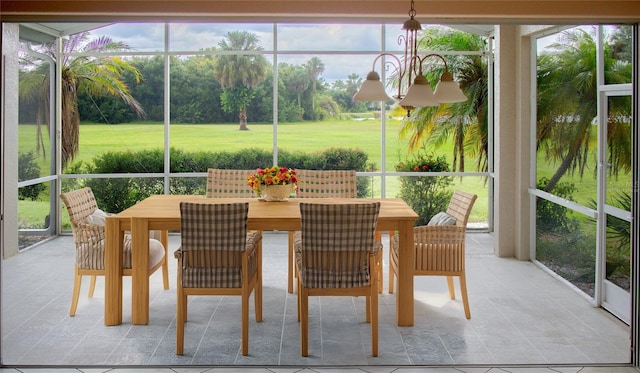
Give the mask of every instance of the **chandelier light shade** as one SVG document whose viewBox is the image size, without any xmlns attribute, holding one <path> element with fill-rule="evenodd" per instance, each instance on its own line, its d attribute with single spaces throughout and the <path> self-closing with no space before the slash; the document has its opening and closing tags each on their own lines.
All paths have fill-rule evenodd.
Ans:
<svg viewBox="0 0 640 373">
<path fill-rule="evenodd" d="M 446 70 L 442 75 L 438 83 L 434 94 L 438 102 L 443 103 L 452 103 L 463 102 L 467 101 L 467 98 L 459 87 L 459 84 L 453 80 L 453 77 L 451 73 Z"/>
<path fill-rule="evenodd" d="M 376 63 L 383 57 L 389 57 L 390 61 L 382 60 L 386 70 L 393 66 L 397 80 L 398 92 L 394 97 L 400 106 L 407 110 L 407 116 L 410 116 L 411 110 L 420 107 L 437 106 L 443 103 L 465 102 L 467 98 L 464 94 L 448 69 L 446 61 L 441 55 L 433 53 L 420 58 L 417 51 L 417 43 L 418 31 L 422 30 L 420 22 L 415 19 L 414 1 L 411 0 L 410 18 L 403 25 L 402 29 L 405 30 L 405 35 L 399 37 L 399 44 L 404 43 L 404 54 L 402 60 L 390 53 L 382 53 L 374 59 L 372 71 L 368 73 L 367 78 L 353 98 L 358 101 L 386 101 L 390 99 L 381 80 L 379 75 L 375 70 Z M 430 57 L 439 58 L 444 64 L 444 70 L 434 92 L 423 72 L 423 62 Z M 406 81 L 406 89 L 402 86 Z"/>
<path fill-rule="evenodd" d="M 439 102 L 431 88 L 425 76 L 420 75 L 415 78 L 413 85 L 410 86 L 405 96 L 399 101 L 399 105 L 406 108 L 409 107 L 414 108 L 419 107 L 438 106 Z"/>
<path fill-rule="evenodd" d="M 368 73 L 367 78 L 363 83 L 360 88 L 358 92 L 354 95 L 354 99 L 358 101 L 386 101 L 391 99 L 387 94 L 384 86 L 380 79 L 380 77 L 376 71 L 372 71 Z"/>
</svg>

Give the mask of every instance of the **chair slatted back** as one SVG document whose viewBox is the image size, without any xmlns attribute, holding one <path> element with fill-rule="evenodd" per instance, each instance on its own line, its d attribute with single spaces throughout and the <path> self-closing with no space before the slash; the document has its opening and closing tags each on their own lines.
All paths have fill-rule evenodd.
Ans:
<svg viewBox="0 0 640 373">
<path fill-rule="evenodd" d="M 301 280 L 306 288 L 349 288 L 366 286 L 370 284 L 369 269 L 369 255 L 376 247 L 375 232 L 380 206 L 379 202 L 369 203 L 337 204 L 300 203 L 301 219 Z"/>
<path fill-rule="evenodd" d="M 85 187 L 80 189 L 61 194 L 60 197 L 63 201 L 65 205 L 73 228 L 77 228 L 79 224 L 83 224 L 89 215 L 90 215 L 98 208 L 96 200 L 91 188 Z"/>
<path fill-rule="evenodd" d="M 298 189 L 297 196 L 301 198 L 357 198 L 357 192 L 356 174 L 355 170 L 316 170 L 296 169 L 298 181 Z"/>
<path fill-rule="evenodd" d="M 446 213 L 456 218 L 456 226 L 466 227 L 469 216 L 475 201 L 477 199 L 477 195 L 472 194 L 459 190 L 455 190 L 450 201 Z"/>
<path fill-rule="evenodd" d="M 256 172 L 253 170 L 245 170 L 217 169 L 209 168 L 207 180 L 206 195 L 207 198 L 228 198 L 235 197 L 250 198 L 255 197 L 255 193 L 251 189 L 247 181 L 250 175 Z"/>
</svg>

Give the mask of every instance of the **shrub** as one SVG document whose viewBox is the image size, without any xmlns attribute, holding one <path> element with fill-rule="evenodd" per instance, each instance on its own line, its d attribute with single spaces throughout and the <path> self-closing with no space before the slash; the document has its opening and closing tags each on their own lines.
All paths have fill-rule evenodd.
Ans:
<svg viewBox="0 0 640 373">
<path fill-rule="evenodd" d="M 136 178 L 124 177 L 120 178 L 116 177 L 106 178 L 93 178 L 70 183 L 65 182 L 65 189 L 72 187 L 74 189 L 86 186 L 92 187 L 99 207 L 109 212 L 120 212 L 151 195 L 164 193 L 164 180 L 160 178 Z M 252 169 L 272 166 L 273 158 L 272 152 L 258 149 L 244 149 L 238 152 L 188 152 L 171 148 L 170 169 L 172 173 L 190 173 L 194 172 L 205 173 L 208 168 L 235 169 Z M 137 152 L 108 152 L 93 158 L 93 165 L 78 163 L 71 165 L 69 169 L 75 174 L 143 174 L 156 173 L 160 174 L 164 172 L 164 158 L 162 150 L 145 150 Z M 279 163 L 288 167 L 327 170 L 355 169 L 357 171 L 365 171 L 368 164 L 366 152 L 355 149 L 332 148 L 316 153 L 303 153 L 279 152 Z M 169 189 L 171 194 L 205 194 L 206 178 L 198 177 L 175 177 L 170 179 Z M 368 196 L 370 187 L 367 178 L 358 178 L 358 197 Z"/>
<path fill-rule="evenodd" d="M 446 209 L 453 192 L 448 189 L 453 182 L 453 178 L 449 176 L 427 176 L 423 177 L 411 176 L 400 176 L 400 192 L 399 197 L 403 199 L 419 215 L 419 219 L 415 223 L 415 225 L 426 225 L 431 218 L 439 212 L 447 210 Z M 436 157 L 432 154 L 424 152 L 420 152 L 412 158 L 397 165 L 395 170 L 405 172 L 445 172 L 449 171 L 449 166 L 444 156 Z"/>
<path fill-rule="evenodd" d="M 18 159 L 18 181 L 22 181 L 36 179 L 40 177 L 40 168 L 37 161 L 37 156 L 32 152 L 27 153 L 20 153 Z M 38 199 L 40 193 L 46 189 L 46 185 L 43 183 L 38 183 L 36 184 L 22 187 L 18 189 L 18 199 L 23 200 L 30 199 L 34 201 Z"/>
<path fill-rule="evenodd" d="M 571 232 L 577 229 L 577 220 L 569 217 L 567 208 L 551 201 L 540 198 L 537 200 L 536 213 L 536 227 L 538 231 L 562 233 Z M 574 183 L 558 182 L 550 192 L 555 195 L 573 202 L 573 194 L 576 189 Z M 549 182 L 548 178 L 542 177 L 537 181 L 537 188 L 543 190 Z"/>
</svg>

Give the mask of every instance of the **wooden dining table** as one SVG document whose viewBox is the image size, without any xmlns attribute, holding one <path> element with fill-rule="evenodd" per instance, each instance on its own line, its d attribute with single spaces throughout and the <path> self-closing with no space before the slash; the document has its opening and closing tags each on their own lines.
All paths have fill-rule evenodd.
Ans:
<svg viewBox="0 0 640 373">
<path fill-rule="evenodd" d="M 396 299 L 396 318 L 398 326 L 412 326 L 414 321 L 414 286 L 413 279 L 414 257 L 411 253 L 413 246 L 413 226 L 419 215 L 401 199 L 377 198 L 292 198 L 285 201 L 267 202 L 254 198 L 206 198 L 200 195 L 153 195 L 121 212 L 107 217 L 105 227 L 105 308 L 104 321 L 106 326 L 122 324 L 123 282 L 122 276 L 123 248 L 123 240 L 125 232 L 131 232 L 132 248 L 132 295 L 131 324 L 144 325 L 149 323 L 149 280 L 148 273 L 149 231 L 154 230 L 161 231 L 163 244 L 167 247 L 167 231 L 180 231 L 180 211 L 179 206 L 181 202 L 220 203 L 249 202 L 247 229 L 266 231 L 291 231 L 300 230 L 299 202 L 320 203 L 346 203 L 379 201 L 381 205 L 376 231 L 391 232 L 396 231 L 399 237 L 399 257 Z"/>
</svg>

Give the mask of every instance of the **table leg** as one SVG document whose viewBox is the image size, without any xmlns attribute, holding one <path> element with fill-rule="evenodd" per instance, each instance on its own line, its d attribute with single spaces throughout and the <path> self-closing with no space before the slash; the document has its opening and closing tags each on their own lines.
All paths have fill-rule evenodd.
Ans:
<svg viewBox="0 0 640 373">
<path fill-rule="evenodd" d="M 163 273 L 163 284 L 164 290 L 169 290 L 168 266 L 169 251 L 168 232 L 167 230 L 163 230 L 162 232 L 161 230 L 161 244 L 162 242 L 164 249 L 165 247 L 165 256 L 164 258 L 162 271 Z"/>
<path fill-rule="evenodd" d="M 122 323 L 122 275 L 123 247 L 124 233 L 120 228 L 120 219 L 113 217 L 107 217 L 105 224 L 105 299 L 104 324 L 107 326 L 117 325 Z"/>
<path fill-rule="evenodd" d="M 413 222 L 412 221 L 402 222 L 399 228 L 399 245 L 398 266 L 397 281 L 396 310 L 397 322 L 398 326 L 412 326 L 414 322 L 414 280 L 413 276 L 414 260 L 413 249 L 414 245 L 413 228 Z"/>
<path fill-rule="evenodd" d="M 293 293 L 293 283 L 295 275 L 296 270 L 295 265 L 295 257 L 293 249 L 293 245 L 294 231 L 288 231 L 288 257 L 287 261 L 288 271 L 288 293 Z"/>
<path fill-rule="evenodd" d="M 131 221 L 132 257 L 132 324 L 137 325 L 144 325 L 148 324 L 149 314 L 149 278 L 148 274 L 149 242 L 149 234 L 148 219 L 144 218 L 137 218 L 133 217 Z"/>
</svg>

